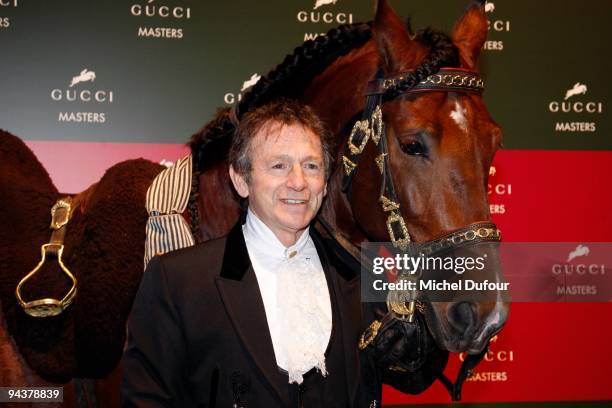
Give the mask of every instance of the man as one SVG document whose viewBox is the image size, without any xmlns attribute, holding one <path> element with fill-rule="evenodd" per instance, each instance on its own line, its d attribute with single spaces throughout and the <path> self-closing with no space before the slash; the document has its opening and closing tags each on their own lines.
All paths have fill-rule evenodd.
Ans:
<svg viewBox="0 0 612 408">
<path fill-rule="evenodd" d="M 244 115 L 233 139 L 230 154 L 230 177 L 237 193 L 249 202 L 246 219 L 235 226 L 228 236 L 154 258 L 146 270 L 134 304 L 128 327 L 128 343 L 123 362 L 124 378 L 122 393 L 125 406 L 321 407 L 376 406 L 380 400 L 381 370 L 376 367 L 370 352 L 359 354 L 357 346 L 360 333 L 374 318 L 367 310 L 363 316 L 359 293 L 358 267 L 348 268 L 334 249 L 310 227 L 325 197 L 330 169 L 331 136 L 311 109 L 293 101 L 279 100 Z M 393 333 L 385 342 L 387 348 L 395 345 Z"/>
</svg>

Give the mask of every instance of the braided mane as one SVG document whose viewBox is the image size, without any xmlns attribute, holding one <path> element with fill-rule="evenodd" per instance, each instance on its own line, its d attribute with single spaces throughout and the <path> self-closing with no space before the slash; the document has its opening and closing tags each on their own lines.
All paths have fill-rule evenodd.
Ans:
<svg viewBox="0 0 612 408">
<path fill-rule="evenodd" d="M 255 84 L 235 107 L 235 113 L 228 107 L 219 109 L 213 118 L 202 129 L 192 136 L 189 143 L 194 159 L 194 170 L 200 172 L 205 170 L 226 157 L 236 125 L 236 121 L 241 115 L 278 97 L 298 98 L 314 78 L 332 64 L 336 59 L 365 44 L 372 36 L 371 23 L 355 23 L 342 25 L 329 30 L 327 34 L 305 42 L 299 46 L 277 66 Z M 453 67 L 458 65 L 458 51 L 446 34 L 428 28 L 417 32 L 416 39 L 431 47 L 432 53 L 427 60 L 424 68 L 420 66 L 418 74 L 412 80 L 422 79 L 434 72 L 441 66 Z"/>
</svg>

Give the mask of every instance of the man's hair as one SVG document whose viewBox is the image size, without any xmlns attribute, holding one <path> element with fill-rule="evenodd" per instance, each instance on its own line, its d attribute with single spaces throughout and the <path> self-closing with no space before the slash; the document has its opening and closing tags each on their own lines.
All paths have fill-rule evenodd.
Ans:
<svg viewBox="0 0 612 408">
<path fill-rule="evenodd" d="M 252 169 L 252 141 L 254 137 L 261 129 L 277 124 L 281 126 L 294 125 L 300 125 L 319 136 L 322 148 L 324 161 L 325 176 L 326 180 L 331 173 L 332 159 L 333 137 L 321 120 L 310 107 L 292 99 L 280 98 L 246 113 L 241 119 L 233 137 L 229 153 L 229 162 L 237 173 L 243 176 L 249 182 Z"/>
</svg>

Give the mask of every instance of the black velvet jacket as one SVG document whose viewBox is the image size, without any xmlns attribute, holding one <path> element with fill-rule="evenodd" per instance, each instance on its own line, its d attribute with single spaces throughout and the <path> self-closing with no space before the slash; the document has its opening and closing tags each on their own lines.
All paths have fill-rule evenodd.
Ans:
<svg viewBox="0 0 612 408">
<path fill-rule="evenodd" d="M 135 299 L 128 326 L 128 342 L 123 359 L 122 406 L 155 407 L 162 406 L 183 407 L 230 407 L 234 406 L 255 407 L 282 407 L 295 405 L 286 376 L 277 367 L 263 304 L 255 274 L 252 268 L 240 225 L 236 225 L 228 236 L 154 258 L 148 266 Z M 348 267 L 338 254 L 338 246 L 321 238 L 313 228 L 309 228 L 327 279 L 332 304 L 337 314 L 333 328 L 343 352 L 332 357 L 343 359 L 346 386 L 339 387 L 350 407 L 369 407 L 375 399 L 379 407 L 383 376 L 367 352 L 360 353 L 357 347 L 359 336 L 374 318 L 372 308 L 360 302 L 359 266 Z M 406 378 L 405 392 L 414 392 L 409 374 L 403 374 Z"/>
</svg>

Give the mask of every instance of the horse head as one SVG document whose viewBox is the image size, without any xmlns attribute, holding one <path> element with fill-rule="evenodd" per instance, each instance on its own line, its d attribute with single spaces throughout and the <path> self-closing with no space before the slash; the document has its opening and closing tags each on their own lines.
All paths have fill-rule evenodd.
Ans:
<svg viewBox="0 0 612 408">
<path fill-rule="evenodd" d="M 374 37 L 361 47 L 340 58 L 313 81 L 306 93 L 306 102 L 315 107 L 333 129 L 350 148 L 344 157 L 339 157 L 336 171 L 330 182 L 330 194 L 321 214 L 334 228 L 355 245 L 365 241 L 390 241 L 390 207 L 401 217 L 406 239 L 419 243 L 428 243 L 461 231 L 476 231 L 483 225 L 488 226 L 486 235 L 499 233 L 491 222 L 487 197 L 487 182 L 494 155 L 502 140 L 501 128 L 490 117 L 480 93 L 454 86 L 472 81 L 477 72 L 478 57 L 487 35 L 487 21 L 483 4 L 474 2 L 456 23 L 451 38 L 429 29 L 414 35 L 385 1 L 379 1 L 372 29 Z M 500 330 L 507 318 L 509 307 L 498 292 L 493 298 L 479 301 L 456 297 L 443 302 L 427 302 L 422 309 L 430 331 L 441 348 L 456 352 L 480 353 L 488 345 L 488 340 Z M 382 153 L 376 141 L 368 143 L 347 134 L 355 120 L 364 109 L 364 97 L 380 91 L 380 103 L 385 131 L 383 135 L 386 151 Z M 500 281 L 501 271 L 497 249 L 491 242 L 481 242 L 461 249 L 449 248 L 457 254 L 487 256 L 487 266 L 479 278 L 495 282 Z M 376 87 L 387 86 L 385 80 L 396 79 L 399 84 L 406 78 L 413 82 L 385 94 Z M 380 203 L 386 190 L 385 183 L 393 185 L 396 201 Z M 346 174 L 351 176 L 349 194 L 342 194 L 340 184 L 346 189 Z M 450 85 L 445 88 L 435 86 L 439 81 Z M 420 82 L 428 78 L 432 85 L 428 87 Z M 381 78 L 377 83 L 368 85 L 374 78 Z"/>
</svg>

